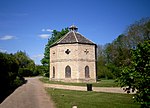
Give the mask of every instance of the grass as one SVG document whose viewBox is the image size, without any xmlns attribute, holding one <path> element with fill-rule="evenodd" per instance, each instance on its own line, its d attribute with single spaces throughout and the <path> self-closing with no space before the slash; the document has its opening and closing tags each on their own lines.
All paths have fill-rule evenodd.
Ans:
<svg viewBox="0 0 150 108">
<path fill-rule="evenodd" d="M 52 99 L 55 103 L 57 108 L 72 108 L 72 106 L 77 106 L 79 108 L 140 108 L 140 105 L 136 103 L 132 100 L 133 95 L 129 94 L 119 94 L 111 93 L 93 92 L 88 92 L 78 91 L 64 90 L 58 89 L 46 88 L 46 90 L 51 97 Z"/>
<path fill-rule="evenodd" d="M 117 83 L 115 83 L 115 80 L 100 80 L 102 81 L 98 81 L 97 83 L 91 83 L 93 87 L 118 87 Z M 52 84 L 56 84 L 67 85 L 80 86 L 86 86 L 87 83 L 72 83 L 57 81 L 49 81 L 49 79 L 45 77 L 44 77 L 40 79 L 42 82 Z"/>
</svg>

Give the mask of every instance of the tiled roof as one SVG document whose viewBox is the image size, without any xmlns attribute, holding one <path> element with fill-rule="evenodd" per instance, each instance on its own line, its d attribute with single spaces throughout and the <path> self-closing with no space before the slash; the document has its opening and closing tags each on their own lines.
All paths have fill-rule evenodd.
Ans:
<svg viewBox="0 0 150 108">
<path fill-rule="evenodd" d="M 86 38 L 78 32 L 77 33 L 78 28 L 76 26 L 72 25 L 69 29 L 70 29 L 70 32 L 69 32 L 59 40 L 55 42 L 55 43 L 51 45 L 51 47 L 56 45 L 59 44 L 71 44 L 75 43 L 86 44 L 97 45 L 91 41 L 90 40 Z"/>
<path fill-rule="evenodd" d="M 68 32 L 64 37 L 63 37 L 58 41 L 54 44 L 68 44 L 75 43 L 88 44 L 96 44 L 94 43 L 80 34 L 80 33 L 73 31 Z"/>
</svg>

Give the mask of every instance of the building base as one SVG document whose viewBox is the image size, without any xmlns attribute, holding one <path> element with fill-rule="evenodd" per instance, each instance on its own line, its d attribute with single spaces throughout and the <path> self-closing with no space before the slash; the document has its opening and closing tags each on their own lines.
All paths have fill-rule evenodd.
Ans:
<svg viewBox="0 0 150 108">
<path fill-rule="evenodd" d="M 61 79 L 51 78 L 48 80 L 53 81 L 59 81 L 66 82 L 79 83 L 95 83 L 96 81 L 96 79 L 87 78 L 85 79 L 75 79 L 69 78 Z"/>
</svg>

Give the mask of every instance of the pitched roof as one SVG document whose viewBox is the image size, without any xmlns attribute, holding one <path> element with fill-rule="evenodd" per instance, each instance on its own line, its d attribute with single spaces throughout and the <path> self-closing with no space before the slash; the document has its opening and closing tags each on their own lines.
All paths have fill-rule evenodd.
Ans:
<svg viewBox="0 0 150 108">
<path fill-rule="evenodd" d="M 76 31 L 78 30 L 73 30 L 74 28 L 73 29 L 71 27 L 72 30 L 70 32 L 69 32 L 59 40 L 57 41 L 52 45 L 50 46 L 54 46 L 58 44 L 70 44 L 77 43 L 82 44 L 86 44 L 97 45 L 91 41 L 90 40 L 86 38 L 78 32 Z"/>
<path fill-rule="evenodd" d="M 87 39 L 83 36 L 77 32 L 71 31 L 70 32 L 66 34 L 63 38 L 60 39 L 57 43 L 61 44 L 70 43 L 88 43 L 86 44 L 90 43 L 88 44 L 94 44 L 94 43 Z"/>
</svg>

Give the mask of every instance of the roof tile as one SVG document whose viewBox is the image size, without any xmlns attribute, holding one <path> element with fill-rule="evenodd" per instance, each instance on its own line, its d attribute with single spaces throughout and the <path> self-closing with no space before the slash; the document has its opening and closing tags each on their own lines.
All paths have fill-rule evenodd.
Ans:
<svg viewBox="0 0 150 108">
<path fill-rule="evenodd" d="M 58 41 L 57 40 L 57 44 L 64 44 L 67 43 L 65 44 L 73 43 L 77 43 L 90 44 L 94 44 L 94 43 L 83 36 L 79 33 L 74 31 L 71 31 L 68 33 Z"/>
</svg>

